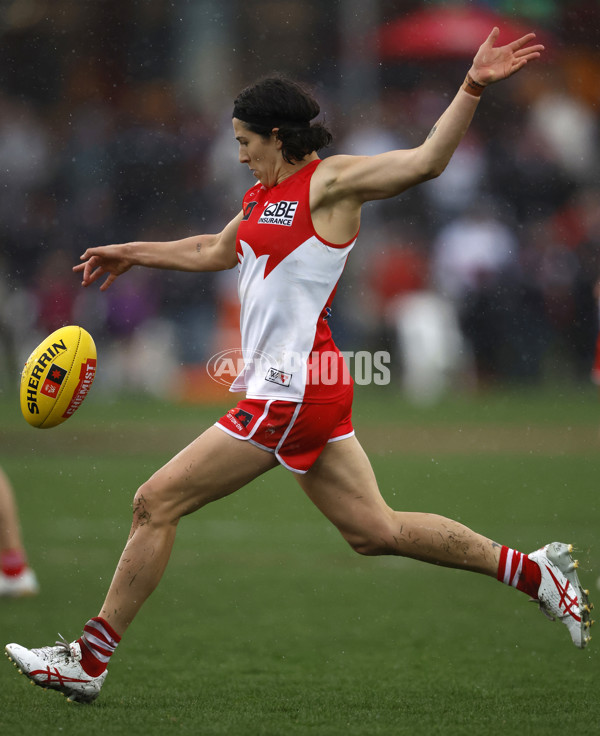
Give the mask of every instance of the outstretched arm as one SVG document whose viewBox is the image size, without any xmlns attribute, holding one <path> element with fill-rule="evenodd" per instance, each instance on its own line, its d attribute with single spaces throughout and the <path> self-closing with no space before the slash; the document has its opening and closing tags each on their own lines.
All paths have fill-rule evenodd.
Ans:
<svg viewBox="0 0 600 736">
<path fill-rule="evenodd" d="M 496 26 L 479 49 L 463 84 L 454 100 L 433 128 L 425 142 L 416 151 L 416 158 L 426 179 L 437 176 L 443 172 L 470 125 L 478 100 L 486 86 L 512 76 L 530 61 L 538 58 L 544 49 L 542 45 L 527 46 L 535 38 L 535 34 L 531 33 L 511 43 L 501 47 L 494 46 L 500 31 Z"/>
<path fill-rule="evenodd" d="M 392 151 L 371 157 L 333 156 L 323 162 L 329 165 L 319 167 L 321 176 L 329 176 L 323 182 L 322 194 L 324 206 L 342 200 L 354 200 L 358 205 L 370 200 L 394 197 L 415 184 L 437 176 L 442 173 L 468 128 L 478 103 L 482 90 L 488 85 L 511 76 L 528 63 L 538 58 L 545 47 L 539 44 L 530 45 L 536 34 L 530 33 L 509 44 L 499 47 L 494 46 L 499 34 L 499 28 L 494 28 L 475 56 L 465 82 L 446 110 L 434 126 L 425 142 L 415 149 Z"/>
<path fill-rule="evenodd" d="M 134 242 L 88 248 L 81 257 L 82 262 L 74 267 L 72 271 L 82 274 L 82 286 L 88 286 L 107 274 L 107 277 L 100 287 L 101 292 L 106 290 L 118 276 L 129 270 L 132 266 L 137 265 L 161 269 L 187 271 L 214 271 L 230 269 L 237 264 L 235 245 L 238 226 L 242 218 L 241 212 L 219 234 L 201 235 L 165 242 Z"/>
</svg>

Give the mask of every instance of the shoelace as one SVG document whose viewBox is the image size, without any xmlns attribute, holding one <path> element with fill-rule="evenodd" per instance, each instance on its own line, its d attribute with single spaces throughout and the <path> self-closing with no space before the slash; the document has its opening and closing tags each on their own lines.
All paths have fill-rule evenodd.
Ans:
<svg viewBox="0 0 600 736">
<path fill-rule="evenodd" d="M 38 648 L 35 650 L 41 654 L 50 656 L 50 655 L 54 654 L 53 650 L 58 647 L 63 650 L 65 654 L 72 657 L 72 655 L 69 643 L 65 640 L 63 636 L 59 632 L 60 641 L 58 640 L 56 641 L 54 646 L 49 646 Z"/>
</svg>

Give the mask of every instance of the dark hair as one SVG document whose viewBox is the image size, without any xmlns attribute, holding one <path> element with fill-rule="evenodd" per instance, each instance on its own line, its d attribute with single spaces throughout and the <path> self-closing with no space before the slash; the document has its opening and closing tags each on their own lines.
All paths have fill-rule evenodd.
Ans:
<svg viewBox="0 0 600 736">
<path fill-rule="evenodd" d="M 301 160 L 307 155 L 332 143 L 332 136 L 328 129 L 320 122 L 311 124 L 310 121 L 320 113 L 320 106 L 314 97 L 298 83 L 282 76 L 273 76 L 261 79 L 242 90 L 235 100 L 232 118 L 236 117 L 252 131 L 266 137 L 271 135 L 273 128 L 278 128 L 277 138 L 282 141 L 282 156 L 289 163 Z"/>
</svg>

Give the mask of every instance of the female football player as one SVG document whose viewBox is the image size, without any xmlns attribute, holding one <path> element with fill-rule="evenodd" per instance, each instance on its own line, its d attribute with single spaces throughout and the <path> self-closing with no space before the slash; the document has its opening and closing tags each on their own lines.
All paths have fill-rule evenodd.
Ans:
<svg viewBox="0 0 600 736">
<path fill-rule="evenodd" d="M 232 388 L 245 391 L 245 398 L 143 484 L 135 494 L 131 532 L 101 610 L 85 624 L 81 638 L 36 650 L 9 644 L 6 653 L 35 684 L 59 690 L 73 700 L 89 702 L 96 698 L 107 674 L 106 665 L 124 633 L 161 578 L 167 564 L 180 518 L 232 493 L 280 463 L 291 471 L 303 490 L 357 553 L 365 555 L 398 555 L 493 576 L 535 598 L 544 612 L 566 624 L 577 647 L 586 646 L 590 621 L 586 595 L 579 584 L 568 544 L 553 543 L 527 555 L 499 544 L 449 519 L 434 514 L 391 510 L 382 496 L 368 460 L 351 427 L 352 384 L 326 322 L 336 285 L 358 234 L 363 203 L 397 196 L 411 186 L 440 175 L 466 132 L 486 87 L 510 76 L 541 55 L 532 33 L 503 47 L 494 46 L 500 31 L 495 27 L 477 52 L 466 79 L 421 146 L 370 156 L 335 155 L 321 160 L 317 152 L 332 140 L 324 125 L 313 122 L 320 106 L 302 87 L 284 78 L 266 78 L 243 90 L 234 103 L 232 121 L 241 164 L 247 165 L 257 181 L 246 193 L 240 213 L 218 233 L 199 235 L 168 242 L 137 242 L 88 248 L 76 269 L 86 287 L 104 276 L 103 291 L 133 266 L 203 272 L 238 267 L 242 342 L 245 366 Z"/>
</svg>

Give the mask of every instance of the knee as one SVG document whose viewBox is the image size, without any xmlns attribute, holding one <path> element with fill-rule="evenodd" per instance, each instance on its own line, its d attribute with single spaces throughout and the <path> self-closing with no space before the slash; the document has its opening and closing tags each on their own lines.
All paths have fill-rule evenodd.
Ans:
<svg viewBox="0 0 600 736">
<path fill-rule="evenodd" d="M 385 530 L 373 530 L 372 532 L 366 531 L 358 533 L 348 534 L 343 535 L 346 540 L 353 550 L 357 553 L 364 556 L 374 556 L 394 554 L 397 553 L 394 546 L 393 539 Z"/>
<path fill-rule="evenodd" d="M 134 526 L 145 526 L 150 525 L 159 526 L 173 521 L 170 517 L 168 505 L 165 501 L 165 496 L 160 487 L 150 481 L 147 481 L 139 487 L 133 499 L 133 522 Z"/>
<path fill-rule="evenodd" d="M 353 525 L 351 529 L 340 528 L 342 535 L 354 551 L 361 555 L 368 556 L 389 555 L 398 554 L 398 547 L 396 534 L 397 520 L 397 512 L 386 506 L 382 506 L 374 512 L 363 517 L 360 526 Z"/>
</svg>

